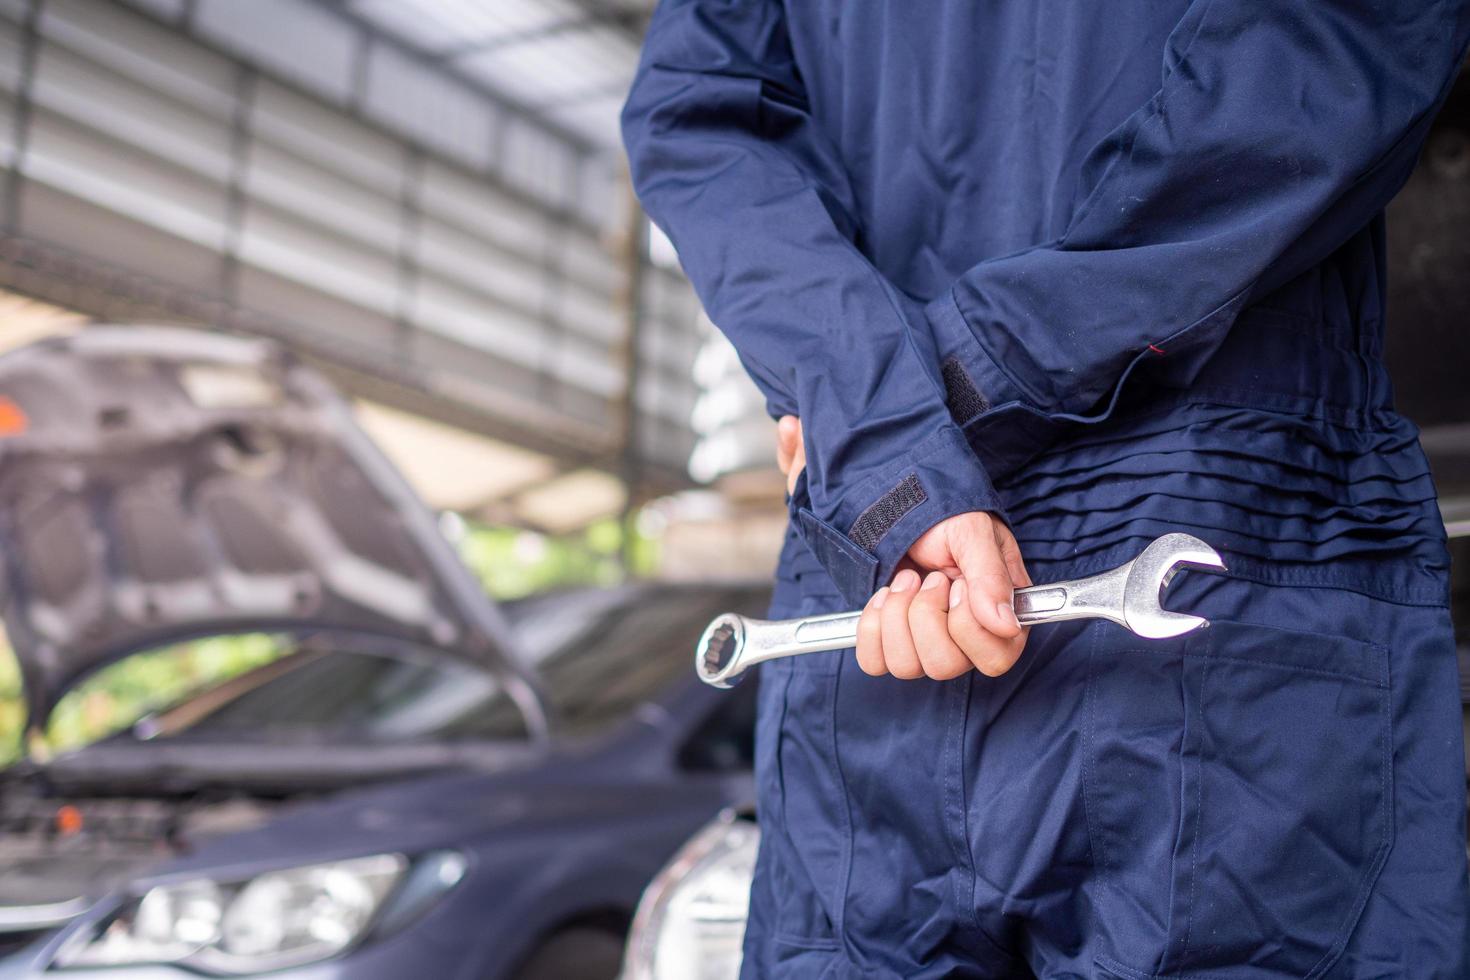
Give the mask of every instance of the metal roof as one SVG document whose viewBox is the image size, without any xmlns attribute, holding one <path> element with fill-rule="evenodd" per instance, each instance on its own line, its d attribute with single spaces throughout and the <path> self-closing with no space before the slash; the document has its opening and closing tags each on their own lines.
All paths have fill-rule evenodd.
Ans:
<svg viewBox="0 0 1470 980">
<path fill-rule="evenodd" d="M 617 115 L 636 66 L 641 32 L 654 0 L 493 0 L 340 0 L 344 12 L 395 38 L 450 72 L 486 88 L 502 99 L 581 137 L 594 147 L 614 152 L 619 146 Z"/>
<path fill-rule="evenodd" d="M 696 439 L 689 417 L 699 393 L 689 369 L 705 336 L 691 288 L 675 269 L 640 259 L 639 233 L 615 144 L 594 145 L 558 120 L 533 109 L 533 82 L 503 93 L 470 73 L 505 58 L 540 58 L 538 44 L 593 43 L 606 34 L 625 53 L 623 70 L 607 54 L 570 56 L 565 70 L 526 71 L 566 94 L 576 86 L 613 86 L 617 70 L 631 71 L 636 32 L 622 16 L 559 1 L 417 4 L 423 15 L 383 28 L 371 14 L 407 10 L 410 0 L 375 7 L 367 0 L 132 0 L 0 1 L 0 285 L 105 320 L 199 323 L 278 338 L 316 360 L 351 394 L 543 454 L 564 474 L 590 468 L 633 483 L 637 498 L 689 486 L 686 465 Z M 499 499 L 496 487 L 467 481 L 454 500 Z M 463 40 L 446 47 L 442 28 L 458 11 Z M 610 139 L 619 93 L 600 102 Z"/>
</svg>

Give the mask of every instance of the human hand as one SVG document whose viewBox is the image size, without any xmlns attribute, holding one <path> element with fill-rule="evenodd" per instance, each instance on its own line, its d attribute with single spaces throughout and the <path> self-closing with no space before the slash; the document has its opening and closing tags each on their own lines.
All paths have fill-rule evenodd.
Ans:
<svg viewBox="0 0 1470 980">
<path fill-rule="evenodd" d="M 1019 659 L 1028 634 L 1016 619 L 1011 604 L 1012 590 L 1032 584 L 1014 538 L 1006 524 L 985 511 L 953 516 L 930 529 L 912 545 L 891 585 L 879 590 L 865 607 L 858 627 L 857 660 L 864 671 L 877 677 L 889 672 L 902 679 L 952 679 L 973 667 L 992 677 L 1005 673 Z M 791 493 L 806 462 L 801 419 L 788 415 L 777 420 L 777 462 Z"/>
<path fill-rule="evenodd" d="M 779 469 L 786 478 L 788 494 L 794 493 L 796 482 L 805 465 L 805 453 L 801 420 L 797 416 L 786 415 L 779 419 L 777 429 L 777 460 Z"/>
<path fill-rule="evenodd" d="M 857 659 L 864 672 L 877 677 L 887 673 L 904 680 L 926 676 L 938 680 L 954 679 L 973 667 L 990 676 L 999 676 L 1014 666 L 1024 647 L 1028 631 L 1019 624 L 1011 604 L 1013 590 L 1031 584 L 1013 534 L 1001 520 L 986 512 L 972 512 L 954 516 L 932 527 L 912 545 L 891 585 L 878 590 L 863 610 L 858 626 Z"/>
</svg>

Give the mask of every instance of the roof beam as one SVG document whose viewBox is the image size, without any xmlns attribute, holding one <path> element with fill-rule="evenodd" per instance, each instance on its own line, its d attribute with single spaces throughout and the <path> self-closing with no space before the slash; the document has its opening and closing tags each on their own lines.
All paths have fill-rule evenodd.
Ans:
<svg viewBox="0 0 1470 980">
<path fill-rule="evenodd" d="M 615 0 L 571 0 L 574 6 L 585 12 L 589 17 L 618 28 L 640 49 L 653 8 L 654 0 L 628 2 Z"/>
<path fill-rule="evenodd" d="M 621 99 L 627 96 L 628 83 L 620 79 L 610 84 L 602 84 L 573 90 L 564 94 L 539 101 L 534 104 L 534 110 L 539 114 L 547 113 L 573 106 L 615 98 Z"/>
<path fill-rule="evenodd" d="M 470 40 L 438 52 L 434 56 L 449 63 L 470 56 L 477 56 L 528 43 L 556 37 L 601 26 L 611 27 L 627 33 L 629 29 L 638 30 L 642 22 L 630 22 L 627 12 L 598 13 L 590 12 L 583 16 L 561 19 L 540 26 L 519 31 L 513 31 L 476 41 Z"/>
<path fill-rule="evenodd" d="M 450 62 L 441 61 L 433 52 L 385 30 L 359 12 L 349 0 L 329 0 L 321 5 L 323 9 L 331 11 L 372 41 L 389 46 L 429 69 L 452 77 L 509 115 L 516 116 L 549 133 L 567 145 L 580 157 L 596 155 L 604 149 L 568 127 L 559 125 L 538 114 L 535 108 L 489 86 Z"/>
</svg>

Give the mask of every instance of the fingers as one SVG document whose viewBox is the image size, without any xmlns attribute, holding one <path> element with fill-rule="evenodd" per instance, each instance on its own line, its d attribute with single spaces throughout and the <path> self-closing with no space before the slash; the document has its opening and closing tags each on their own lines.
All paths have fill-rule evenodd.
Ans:
<svg viewBox="0 0 1470 980">
<path fill-rule="evenodd" d="M 800 419 L 796 421 L 796 436 L 791 469 L 788 475 L 788 492 L 794 493 L 797 480 L 804 470 L 806 461 L 806 456 L 803 431 Z"/>
<path fill-rule="evenodd" d="M 864 609 L 857 628 L 857 662 L 864 672 L 874 676 L 890 673 L 901 679 L 914 679 L 925 676 L 938 680 L 953 679 L 971 668 L 972 662 L 950 637 L 948 631 L 949 580 L 942 572 L 932 572 L 920 583 L 919 575 L 911 569 L 904 569 L 896 576 L 892 586 L 878 591 Z"/>
<path fill-rule="evenodd" d="M 866 673 L 873 676 L 882 676 L 888 672 L 884 658 L 881 631 L 881 610 L 889 597 L 890 589 L 885 586 L 874 594 L 862 611 L 857 630 L 856 655 L 859 666 Z"/>
<path fill-rule="evenodd" d="M 777 425 L 777 457 L 778 467 L 783 475 L 789 475 L 792 465 L 796 447 L 800 444 L 799 421 L 796 416 L 786 415 L 779 419 Z"/>
<path fill-rule="evenodd" d="M 950 580 L 941 572 L 935 571 L 926 576 L 908 611 L 908 624 L 924 675 L 936 680 L 947 680 L 957 677 L 971 669 L 972 662 L 950 637 L 948 622 Z"/>
<path fill-rule="evenodd" d="M 777 457 L 778 467 L 786 478 L 788 493 L 794 493 L 797 480 L 805 466 L 805 451 L 802 427 L 799 417 L 788 415 L 778 419 L 777 436 Z"/>
<path fill-rule="evenodd" d="M 910 553 L 913 560 L 960 575 L 951 585 L 944 571 L 932 571 L 924 578 L 910 566 L 899 572 L 891 586 L 877 592 L 864 609 L 858 628 L 857 657 L 860 667 L 872 676 L 890 673 L 902 680 L 925 676 L 940 680 L 956 678 L 972 667 L 992 677 L 1004 673 L 1016 663 L 1026 643 L 1027 632 L 1017 620 L 1012 605 L 1013 589 L 1031 584 L 1020 550 L 1008 527 L 988 514 L 974 513 L 955 517 L 936 527 L 930 541 L 920 543 Z"/>
<path fill-rule="evenodd" d="M 1003 521 L 995 521 L 995 537 L 1005 565 L 1009 574 L 1013 588 L 1023 588 L 1033 584 L 1025 565 L 1018 545 L 1014 536 Z"/>
<path fill-rule="evenodd" d="M 925 674 L 908 623 L 908 615 L 919 585 L 919 574 L 906 567 L 898 573 L 891 586 L 879 590 L 864 609 L 858 625 L 857 658 L 861 669 L 874 677 L 889 673 L 901 679 L 914 679 Z"/>
<path fill-rule="evenodd" d="M 975 667 L 987 676 L 999 676 L 1015 665 L 1025 647 L 1027 632 L 1016 618 L 1012 602 L 1014 589 L 1032 584 L 1014 536 L 1002 521 L 991 519 L 989 528 L 970 525 L 959 527 L 951 542 L 952 551 L 963 576 L 952 586 L 947 627 L 953 640 Z"/>
<path fill-rule="evenodd" d="M 999 543 L 996 528 L 1000 523 L 987 515 L 975 515 L 978 520 L 956 521 L 949 527 L 947 535 L 950 550 L 964 580 L 971 614 L 977 623 L 995 636 L 1009 639 L 1020 635 L 1022 629 L 1012 608 L 1013 578 Z M 1019 570 L 1024 576 L 1024 565 Z M 1019 563 L 1019 550 L 1015 557 Z"/>
<path fill-rule="evenodd" d="M 896 677 L 903 679 L 915 679 L 923 675 L 923 670 L 908 623 L 908 612 L 919 585 L 920 575 L 912 569 L 902 569 L 895 578 L 887 600 L 880 612 L 880 628 L 884 660 L 888 671 Z"/>
<path fill-rule="evenodd" d="M 998 676 L 1009 670 L 1019 658 L 1025 644 L 1027 631 L 1022 629 L 1014 637 L 999 636 L 989 630 L 975 618 L 972 603 L 966 601 L 968 589 L 966 579 L 956 579 L 951 587 L 947 625 L 949 635 L 970 663 L 977 669 L 988 676 Z"/>
</svg>

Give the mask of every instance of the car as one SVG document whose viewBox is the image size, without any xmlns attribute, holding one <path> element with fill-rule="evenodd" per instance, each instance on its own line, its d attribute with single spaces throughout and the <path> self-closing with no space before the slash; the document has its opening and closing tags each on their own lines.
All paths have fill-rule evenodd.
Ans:
<svg viewBox="0 0 1470 980">
<path fill-rule="evenodd" d="M 629 932 L 620 980 L 679 980 L 696 976 L 706 980 L 737 980 L 742 963 L 742 948 L 760 836 L 753 802 L 725 808 L 689 839 L 651 881 L 639 903 Z"/>
<path fill-rule="evenodd" d="M 105 326 L 43 341 L 0 357 L 0 611 L 22 673 L 32 745 L 66 696 L 98 675 L 230 636 L 269 641 L 275 653 L 239 675 L 203 680 L 104 739 L 50 758 L 35 754 L 0 773 L 0 952 L 0 977 L 147 978 L 266 974 L 287 978 L 432 978 L 606 980 L 617 974 L 626 928 L 644 884 L 689 835 L 723 809 L 751 796 L 753 689 L 727 694 L 703 686 L 692 672 L 694 639 L 718 611 L 760 611 L 768 586 L 629 583 L 611 588 L 571 588 L 498 605 L 487 598 L 429 510 L 355 422 L 348 406 L 315 371 L 266 341 L 167 327 Z"/>
</svg>

